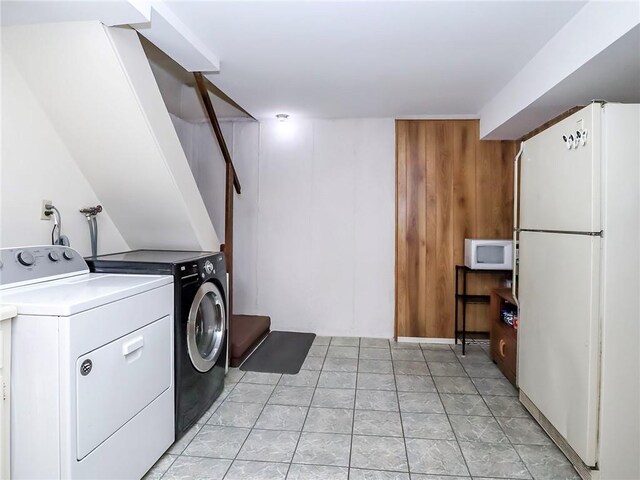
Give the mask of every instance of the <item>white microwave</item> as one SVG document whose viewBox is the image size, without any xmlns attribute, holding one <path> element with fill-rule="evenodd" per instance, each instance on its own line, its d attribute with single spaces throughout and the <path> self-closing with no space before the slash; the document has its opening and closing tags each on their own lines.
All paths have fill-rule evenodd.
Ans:
<svg viewBox="0 0 640 480">
<path fill-rule="evenodd" d="M 465 239 L 465 266 L 471 269 L 482 270 L 512 270 L 513 248 L 512 240 Z"/>
</svg>

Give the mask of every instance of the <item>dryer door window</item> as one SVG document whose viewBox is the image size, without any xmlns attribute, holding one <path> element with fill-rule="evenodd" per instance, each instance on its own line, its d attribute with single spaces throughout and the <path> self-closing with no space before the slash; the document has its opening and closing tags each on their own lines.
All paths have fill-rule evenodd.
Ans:
<svg viewBox="0 0 640 480">
<path fill-rule="evenodd" d="M 199 372 L 207 372 L 214 366 L 222 350 L 224 344 L 226 328 L 226 314 L 222 292 L 212 283 L 208 282 L 201 285 L 196 294 L 190 309 L 187 324 L 187 343 L 189 355 L 192 363 Z"/>
</svg>

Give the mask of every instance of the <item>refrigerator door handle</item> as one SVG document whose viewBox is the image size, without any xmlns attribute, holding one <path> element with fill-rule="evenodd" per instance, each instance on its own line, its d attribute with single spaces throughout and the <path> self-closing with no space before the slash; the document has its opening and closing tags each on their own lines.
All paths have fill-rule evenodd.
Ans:
<svg viewBox="0 0 640 480">
<path fill-rule="evenodd" d="M 524 150 L 524 142 L 521 142 L 519 150 L 514 159 L 514 186 L 513 190 L 514 194 L 513 207 L 513 220 L 514 224 L 513 231 L 513 244 L 512 267 L 512 295 L 517 308 L 519 308 L 519 302 L 517 296 L 517 282 L 518 274 L 517 270 L 518 264 L 518 245 L 519 223 L 518 211 L 519 201 L 519 169 L 520 159 Z"/>
<path fill-rule="evenodd" d="M 535 229 L 517 229 L 518 233 L 524 232 L 543 233 L 557 234 L 574 235 L 588 236 L 599 237 L 603 237 L 604 233 L 602 230 L 593 232 L 580 231 L 562 230 L 557 230 Z"/>
</svg>

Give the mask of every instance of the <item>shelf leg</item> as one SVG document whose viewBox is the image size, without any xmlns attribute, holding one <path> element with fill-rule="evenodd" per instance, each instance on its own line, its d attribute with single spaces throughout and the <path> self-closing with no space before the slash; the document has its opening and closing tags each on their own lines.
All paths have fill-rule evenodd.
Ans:
<svg viewBox="0 0 640 480">
<path fill-rule="evenodd" d="M 466 300 L 463 299 L 462 312 L 462 356 L 466 356 Z M 467 273 L 465 269 L 463 272 L 463 295 L 466 295 L 467 289 Z"/>
<path fill-rule="evenodd" d="M 457 346 L 458 340 L 458 297 L 457 297 L 459 290 L 459 272 L 456 266 L 455 273 L 455 292 L 454 299 L 455 303 L 454 324 L 454 333 L 455 343 Z"/>
</svg>

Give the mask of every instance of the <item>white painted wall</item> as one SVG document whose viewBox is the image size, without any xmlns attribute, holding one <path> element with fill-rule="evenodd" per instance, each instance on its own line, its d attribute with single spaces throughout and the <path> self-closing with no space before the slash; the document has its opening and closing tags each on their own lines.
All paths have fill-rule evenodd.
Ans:
<svg viewBox="0 0 640 480">
<path fill-rule="evenodd" d="M 220 243 L 224 243 L 224 234 L 225 166 L 223 157 L 212 130 L 210 123 L 205 119 L 206 115 L 194 87 L 185 84 L 163 65 L 150 61 L 150 67 L 176 132 L 210 219 L 218 236 Z M 230 148 L 233 129 L 231 124 L 227 124 L 221 127 Z"/>
<path fill-rule="evenodd" d="M 161 66 L 152 62 L 149 62 L 150 67 L 159 88 L 163 100 L 167 109 L 170 114 L 181 118 L 185 118 L 181 111 L 183 83 L 168 71 Z"/>
<path fill-rule="evenodd" d="M 86 218 L 77 211 L 81 208 L 100 204 L 99 199 L 81 172 L 47 116 L 26 85 L 10 57 L 2 54 L 2 131 L 0 174 L 0 247 L 7 247 L 43 244 L 49 244 L 53 222 L 40 220 L 42 199 L 52 200 L 62 214 L 63 233 L 69 236 L 72 246 L 85 256 L 91 253 L 88 228 Z M 105 253 L 128 250 L 128 246 L 111 219 L 108 208 L 98 216 L 99 235 L 98 252 Z"/>
<path fill-rule="evenodd" d="M 356 335 L 389 337 L 393 335 L 394 309 L 394 210 L 395 126 L 393 119 L 360 119 L 356 120 L 311 120 L 283 123 L 268 121 L 255 124 L 234 124 L 234 158 L 243 187 L 243 195 L 238 198 L 235 216 L 235 284 L 236 312 L 241 313 L 257 313 L 271 316 L 273 330 L 312 331 L 322 335 Z"/>
<path fill-rule="evenodd" d="M 3 48 L 7 49 L 28 86 L 48 116 L 82 173 L 87 178 L 124 238 L 131 248 L 147 248 L 216 250 L 220 247 L 218 239 L 136 33 L 127 28 L 107 28 L 96 22 L 79 22 L 66 24 L 31 25 L 5 28 L 2 32 Z"/>
<path fill-rule="evenodd" d="M 225 162 L 211 126 L 209 122 L 190 122 L 172 114 L 171 119 L 174 125 L 205 206 L 221 243 L 224 243 L 225 233 L 225 201 L 226 167 Z M 233 123 L 228 122 L 220 124 L 230 152 L 233 144 Z"/>
<path fill-rule="evenodd" d="M 257 314 L 261 313 L 258 307 L 258 251 L 259 239 L 258 234 L 259 208 L 260 130 L 260 124 L 256 122 L 240 122 L 232 124 L 233 132 L 233 144 L 229 145 L 236 170 L 242 186 L 242 195 L 235 195 L 234 204 L 234 308 L 236 312 Z"/>
<path fill-rule="evenodd" d="M 225 162 L 198 93 L 193 85 L 183 83 L 186 77 L 178 78 L 175 72 L 168 69 L 166 64 L 150 61 L 151 69 L 185 155 L 210 219 L 218 236 L 220 243 L 224 243 L 225 231 L 225 201 L 226 167 Z M 233 147 L 233 123 L 221 120 L 221 128 L 230 153 Z M 218 116 L 220 110 L 227 112 L 231 107 L 215 96 L 210 95 Z"/>
</svg>

